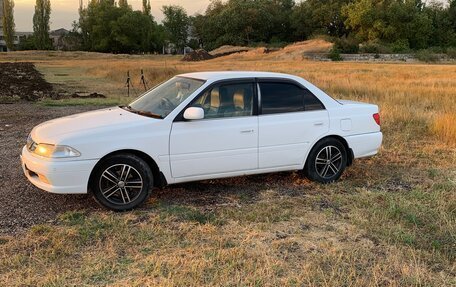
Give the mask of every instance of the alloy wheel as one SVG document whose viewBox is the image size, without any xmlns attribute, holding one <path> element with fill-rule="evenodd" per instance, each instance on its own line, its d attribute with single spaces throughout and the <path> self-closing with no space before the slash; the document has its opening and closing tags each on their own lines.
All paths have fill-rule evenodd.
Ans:
<svg viewBox="0 0 456 287">
<path fill-rule="evenodd" d="M 111 203 L 118 205 L 125 205 L 135 200 L 140 194 L 144 184 L 141 174 L 133 167 L 127 164 L 115 164 L 104 170 L 99 180 L 99 186 L 101 193 L 105 199 Z"/>
<path fill-rule="evenodd" d="M 320 150 L 316 157 L 315 164 L 315 168 L 317 172 L 321 177 L 326 179 L 330 178 L 334 176 L 341 170 L 343 161 L 342 152 L 335 146 L 326 146 Z"/>
</svg>

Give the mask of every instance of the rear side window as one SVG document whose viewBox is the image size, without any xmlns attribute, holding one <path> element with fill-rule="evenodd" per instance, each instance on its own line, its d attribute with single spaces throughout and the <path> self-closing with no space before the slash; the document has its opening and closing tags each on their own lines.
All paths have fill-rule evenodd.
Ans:
<svg viewBox="0 0 456 287">
<path fill-rule="evenodd" d="M 318 98 L 309 91 L 310 90 L 304 89 L 303 92 L 303 96 L 304 110 L 307 111 L 320 110 L 325 109 L 323 105 Z"/>
<path fill-rule="evenodd" d="M 261 98 L 262 114 L 270 114 L 294 112 L 317 110 L 325 109 L 324 107 L 318 99 L 309 91 L 291 83 L 264 82 L 260 84 Z"/>
</svg>

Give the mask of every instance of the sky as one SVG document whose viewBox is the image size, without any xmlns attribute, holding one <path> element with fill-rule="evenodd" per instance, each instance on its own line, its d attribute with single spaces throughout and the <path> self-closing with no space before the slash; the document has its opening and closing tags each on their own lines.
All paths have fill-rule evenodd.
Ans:
<svg viewBox="0 0 456 287">
<path fill-rule="evenodd" d="M 78 19 L 78 14 L 79 0 L 51 0 L 51 13 L 50 26 L 51 30 L 62 28 L 71 29 L 72 22 Z M 193 15 L 196 13 L 204 13 L 210 1 L 211 0 L 151 0 L 152 13 L 156 21 L 160 22 L 164 18 L 160 8 L 164 5 L 179 5 L 185 8 L 188 15 Z M 33 31 L 32 20 L 36 0 L 15 0 L 14 17 L 15 17 L 16 31 L 23 32 L 29 32 Z M 128 0 L 128 3 L 136 10 L 140 10 L 142 7 L 142 0 Z M 86 4 L 89 0 L 82 0 Z M 443 2 L 446 0 L 436 0 Z"/>
<path fill-rule="evenodd" d="M 70 29 L 72 22 L 78 19 L 78 14 L 79 0 L 51 0 L 51 13 L 50 26 L 51 30 L 62 28 Z M 156 21 L 160 21 L 164 18 L 160 8 L 164 5 L 179 5 L 185 8 L 189 16 L 198 13 L 204 13 L 210 1 L 208 0 L 151 0 L 152 13 Z M 15 0 L 14 17 L 15 17 L 16 31 L 25 32 L 33 31 L 32 19 L 34 12 L 35 0 Z M 128 0 L 128 3 L 136 10 L 140 10 L 142 7 L 142 0 Z M 89 0 L 82 0 L 86 4 Z"/>
</svg>

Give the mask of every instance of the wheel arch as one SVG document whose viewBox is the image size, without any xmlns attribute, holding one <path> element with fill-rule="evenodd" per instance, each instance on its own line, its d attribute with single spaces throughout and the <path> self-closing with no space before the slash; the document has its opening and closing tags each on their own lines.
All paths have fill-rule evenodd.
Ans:
<svg viewBox="0 0 456 287">
<path fill-rule="evenodd" d="M 93 179 L 94 173 L 99 164 L 104 160 L 109 157 L 114 155 L 125 154 L 131 154 L 136 156 L 140 158 L 145 161 L 150 168 L 154 177 L 153 184 L 156 187 L 161 187 L 167 185 L 166 178 L 160 170 L 156 162 L 152 157 L 145 153 L 141 151 L 132 149 L 121 149 L 123 150 L 118 150 L 107 154 L 98 160 L 98 161 L 92 170 L 89 177 L 88 185 L 88 189 L 90 192 L 90 186 Z"/>
<path fill-rule="evenodd" d="M 337 140 L 341 142 L 344 146 L 347 152 L 347 166 L 348 166 L 352 165 L 354 157 L 354 155 L 353 151 L 348 144 L 348 143 L 342 136 L 333 134 L 331 135 L 326 135 L 315 142 L 309 150 L 307 154 L 305 162 L 303 166 L 303 168 L 305 168 L 307 164 L 309 155 L 313 148 L 321 141 L 325 139 L 332 138 Z"/>
</svg>

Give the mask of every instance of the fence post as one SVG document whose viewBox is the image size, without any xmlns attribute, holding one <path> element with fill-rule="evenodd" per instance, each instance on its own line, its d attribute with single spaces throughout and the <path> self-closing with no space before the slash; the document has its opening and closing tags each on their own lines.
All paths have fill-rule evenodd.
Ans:
<svg viewBox="0 0 456 287">
<path fill-rule="evenodd" d="M 143 84 L 145 91 L 147 91 L 147 87 L 143 71 L 143 69 L 141 69 L 141 83 Z"/>
<path fill-rule="evenodd" d="M 127 78 L 126 82 L 127 90 L 127 97 L 131 96 L 130 95 L 130 74 L 128 70 L 127 73 Z"/>
</svg>

